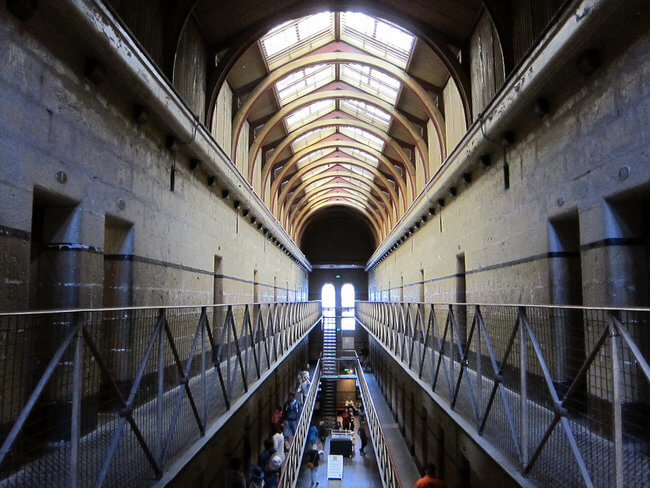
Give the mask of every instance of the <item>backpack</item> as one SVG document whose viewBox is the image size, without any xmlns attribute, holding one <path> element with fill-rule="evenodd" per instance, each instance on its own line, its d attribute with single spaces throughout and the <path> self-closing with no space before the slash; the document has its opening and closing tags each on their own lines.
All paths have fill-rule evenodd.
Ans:
<svg viewBox="0 0 650 488">
<path fill-rule="evenodd" d="M 298 420 L 300 413 L 300 404 L 297 400 L 292 402 L 288 402 L 285 404 L 283 413 L 285 418 L 283 419 L 293 421 Z"/>
</svg>

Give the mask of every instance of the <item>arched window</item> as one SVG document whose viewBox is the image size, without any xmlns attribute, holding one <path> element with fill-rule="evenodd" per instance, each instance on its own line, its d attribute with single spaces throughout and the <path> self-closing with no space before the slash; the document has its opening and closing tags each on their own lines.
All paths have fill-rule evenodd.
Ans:
<svg viewBox="0 0 650 488">
<path fill-rule="evenodd" d="M 348 282 L 341 287 L 341 305 L 342 309 L 341 330 L 355 330 L 355 289 L 353 285 Z"/>
<path fill-rule="evenodd" d="M 335 328 L 335 316 L 336 298 L 334 285 L 329 283 L 324 285 L 321 290 L 321 295 L 323 319 L 323 327 L 327 329 L 331 329 Z"/>
</svg>

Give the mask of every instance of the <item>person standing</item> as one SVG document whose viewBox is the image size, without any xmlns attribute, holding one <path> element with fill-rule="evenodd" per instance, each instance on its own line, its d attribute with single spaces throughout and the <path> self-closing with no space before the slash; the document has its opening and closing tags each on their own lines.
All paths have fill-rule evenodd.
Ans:
<svg viewBox="0 0 650 488">
<path fill-rule="evenodd" d="M 289 392 L 289 397 L 283 408 L 284 426 L 284 435 L 290 445 L 296 432 L 299 418 L 300 418 L 301 405 L 299 401 L 295 398 L 295 394 L 293 392 Z"/>
<path fill-rule="evenodd" d="M 307 466 L 310 471 L 310 488 L 319 485 L 319 482 L 314 480 L 317 469 L 319 464 L 319 460 L 320 456 L 316 445 L 313 445 L 311 449 L 307 451 L 305 459 Z"/>
<path fill-rule="evenodd" d="M 274 444 L 275 453 L 280 457 L 284 464 L 285 457 L 284 446 L 285 440 L 283 435 L 282 430 L 278 430 L 277 426 L 272 437 Z"/>
<path fill-rule="evenodd" d="M 346 408 L 343 413 L 342 416 L 342 428 L 345 430 L 349 430 L 350 426 L 351 415 L 349 410 L 350 409 Z"/>
<path fill-rule="evenodd" d="M 274 432 L 278 431 L 283 432 L 283 414 L 282 407 L 276 405 L 276 407 L 272 414 L 271 419 L 271 431 Z"/>
<path fill-rule="evenodd" d="M 249 483 L 248 488 L 265 488 L 264 479 L 264 473 L 262 469 L 257 465 L 253 465 L 250 469 L 251 475 L 251 479 Z"/>
<path fill-rule="evenodd" d="M 425 475 L 421 478 L 414 484 L 413 488 L 446 488 L 443 480 L 439 478 L 435 477 L 436 467 L 434 463 L 429 463 L 425 468 Z"/>
<path fill-rule="evenodd" d="M 359 451 L 361 455 L 365 455 L 365 447 L 367 446 L 368 440 L 368 434 L 367 434 L 365 422 L 361 419 L 360 424 L 358 430 L 359 437 L 361 442 L 361 445 Z"/>
<path fill-rule="evenodd" d="M 262 469 L 264 473 L 264 486 L 268 488 L 276 488 L 279 481 L 279 474 L 282 464 L 281 460 L 275 451 L 273 438 L 267 438 L 264 442 L 264 451 L 259 455 L 258 464 Z"/>
<path fill-rule="evenodd" d="M 301 375 L 299 388 L 298 391 L 298 398 L 300 402 L 304 405 L 306 402 L 310 387 L 309 373 L 307 371 L 303 371 Z"/>
</svg>

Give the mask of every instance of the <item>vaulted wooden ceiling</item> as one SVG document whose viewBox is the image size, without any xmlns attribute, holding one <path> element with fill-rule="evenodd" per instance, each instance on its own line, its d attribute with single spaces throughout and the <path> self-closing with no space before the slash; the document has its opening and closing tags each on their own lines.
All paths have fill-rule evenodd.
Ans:
<svg viewBox="0 0 650 488">
<path fill-rule="evenodd" d="M 232 158 L 236 159 L 241 148 L 241 137 L 248 138 L 248 180 L 253 182 L 256 171 L 261 172 L 260 195 L 296 241 L 300 242 L 309 220 L 331 206 L 346 208 L 366 216 L 377 244 L 385 237 L 431 176 L 429 164 L 429 137 L 436 137 L 440 160 L 445 158 L 443 88 L 451 78 L 462 93 L 466 118 L 469 114 L 469 99 L 458 61 L 464 38 L 470 35 L 479 7 L 467 2 L 433 13 L 420 2 L 406 2 L 432 24 L 417 27 L 437 40 L 420 38 L 402 26 L 358 8 L 351 10 L 320 10 L 310 5 L 311 15 L 295 17 L 299 11 L 289 10 L 291 19 L 276 25 L 284 17 L 277 12 L 296 2 L 279 2 L 272 11 L 250 1 L 251 17 L 239 20 L 238 27 L 217 28 L 214 20 L 237 23 L 234 10 L 201 1 L 194 11 L 204 33 L 215 46 L 220 46 L 217 64 L 231 68 L 212 79 L 219 90 L 226 80 L 237 102 L 233 123 Z M 401 18 L 400 11 L 391 11 L 390 18 Z M 382 10 L 368 4 L 369 12 Z"/>
</svg>

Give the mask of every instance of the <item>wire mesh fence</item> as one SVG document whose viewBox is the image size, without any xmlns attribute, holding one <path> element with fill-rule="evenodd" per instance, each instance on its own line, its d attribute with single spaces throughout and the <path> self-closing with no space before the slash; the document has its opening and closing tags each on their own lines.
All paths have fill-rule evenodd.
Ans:
<svg viewBox="0 0 650 488">
<path fill-rule="evenodd" d="M 304 337 L 320 318 L 320 305 L 315 302 L 192 307 L 136 308 L 0 314 L 0 375 L 2 400 L 0 404 L 0 487 L 46 486 L 50 487 L 121 486 L 149 486 L 162 476 L 165 469 L 177 456 L 203 437 L 208 427 L 225 414 L 238 399 Z"/>
<path fill-rule="evenodd" d="M 513 466 L 539 486 L 631 487 L 640 488 L 650 486 L 650 368 L 647 363 L 650 346 L 650 309 L 607 309 L 576 307 L 446 304 L 420 304 L 359 302 L 357 309 L 358 319 L 376 339 L 415 376 L 429 384 L 436 400 L 468 421 L 474 435 L 483 437 L 508 458 Z"/>
</svg>

